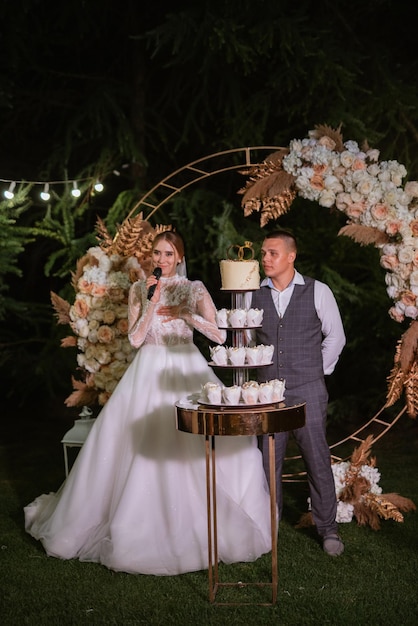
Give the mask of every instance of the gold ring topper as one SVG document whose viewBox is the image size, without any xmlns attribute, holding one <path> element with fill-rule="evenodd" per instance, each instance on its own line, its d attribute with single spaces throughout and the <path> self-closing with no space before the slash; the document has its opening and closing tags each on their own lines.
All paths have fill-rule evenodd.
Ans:
<svg viewBox="0 0 418 626">
<path fill-rule="evenodd" d="M 231 260 L 245 261 L 249 261 L 254 259 L 254 250 L 252 246 L 252 242 L 247 241 L 243 244 L 245 245 L 233 244 L 227 248 L 227 257 Z"/>
</svg>

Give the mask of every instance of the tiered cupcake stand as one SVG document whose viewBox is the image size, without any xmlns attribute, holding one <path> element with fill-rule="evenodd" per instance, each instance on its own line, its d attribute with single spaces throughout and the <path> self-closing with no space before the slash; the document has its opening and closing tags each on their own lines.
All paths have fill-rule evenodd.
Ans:
<svg viewBox="0 0 418 626">
<path fill-rule="evenodd" d="M 275 433 L 293 430 L 302 427 L 305 422 L 305 404 L 302 400 L 299 404 L 287 405 L 285 401 L 266 404 L 232 406 L 204 404 L 194 395 L 176 403 L 178 430 L 193 434 L 205 435 L 208 546 L 209 601 L 213 604 L 222 605 L 252 604 L 265 605 L 276 604 L 278 580 L 277 545 L 277 516 L 275 466 Z M 215 444 L 217 436 L 256 436 L 269 435 L 269 473 L 270 495 L 271 537 L 271 582 L 223 582 L 219 581 L 218 556 L 218 535 L 216 497 L 216 448 Z M 271 601 L 258 601 L 254 602 L 246 600 L 228 601 L 217 600 L 217 593 L 222 588 L 230 587 L 245 588 L 250 586 L 269 587 L 271 591 Z M 210 361 L 211 367 L 220 367 L 233 368 L 233 384 L 241 386 L 248 378 L 250 369 L 262 366 L 247 365 L 241 366 L 219 366 Z M 229 327 L 225 328 L 232 333 L 232 346 L 241 348 L 245 342 L 245 328 L 233 328 Z M 245 291 L 231 291 L 231 309 L 245 309 Z M 241 591 L 238 596 L 242 598 Z"/>
</svg>

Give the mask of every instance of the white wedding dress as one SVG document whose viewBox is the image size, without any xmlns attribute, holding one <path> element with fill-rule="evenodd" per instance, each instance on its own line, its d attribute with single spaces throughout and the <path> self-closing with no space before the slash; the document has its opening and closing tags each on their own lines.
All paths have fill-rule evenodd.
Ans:
<svg viewBox="0 0 418 626">
<path fill-rule="evenodd" d="M 203 283 L 177 276 L 162 279 L 160 303 L 152 304 L 147 300 L 145 282 L 139 280 L 131 289 L 129 302 L 130 338 L 134 346 L 141 346 L 117 387 L 99 415 L 68 477 L 57 492 L 41 495 L 24 509 L 26 530 L 42 543 L 47 553 L 58 558 L 97 562 L 117 571 L 159 575 L 172 575 L 208 568 L 205 454 L 204 436 L 176 431 L 175 402 L 200 389 L 208 380 L 218 380 L 192 340 L 194 327 L 217 343 L 225 342 L 225 331 L 220 331 L 215 324 L 215 306 Z M 217 512 L 218 524 L 218 557 L 225 563 L 252 561 L 271 550 L 270 501 L 260 453 L 254 437 L 223 436 L 216 439 Z M 184 306 L 181 320 L 167 321 L 156 313 L 161 303 Z"/>
</svg>

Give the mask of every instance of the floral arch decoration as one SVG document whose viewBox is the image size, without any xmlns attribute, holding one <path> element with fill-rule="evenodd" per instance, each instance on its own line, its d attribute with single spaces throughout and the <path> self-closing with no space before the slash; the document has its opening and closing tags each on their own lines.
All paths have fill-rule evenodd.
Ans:
<svg viewBox="0 0 418 626">
<path fill-rule="evenodd" d="M 402 183 L 407 174 L 406 168 L 395 160 L 379 161 L 379 151 L 371 148 L 365 143 L 360 147 L 354 140 L 344 141 L 340 128 L 334 129 L 320 124 L 302 140 L 294 139 L 287 148 L 282 148 L 268 156 L 264 162 L 241 172 L 249 177 L 245 186 L 238 192 L 243 195 L 242 206 L 246 216 L 259 211 L 261 227 L 278 218 L 289 209 L 296 196 L 317 202 L 321 206 L 338 209 L 348 217 L 348 222 L 337 234 L 348 236 L 361 245 L 372 244 L 380 250 L 380 264 L 386 271 L 386 287 L 393 304 L 389 310 L 391 318 L 400 323 L 410 319 L 410 325 L 397 344 L 393 368 L 388 378 L 387 407 L 392 405 L 405 393 L 407 414 L 415 419 L 418 408 L 418 181 Z"/>
</svg>

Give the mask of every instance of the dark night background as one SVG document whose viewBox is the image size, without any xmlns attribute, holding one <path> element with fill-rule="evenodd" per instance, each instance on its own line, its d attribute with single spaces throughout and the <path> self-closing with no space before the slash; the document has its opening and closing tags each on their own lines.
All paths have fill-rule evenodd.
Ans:
<svg viewBox="0 0 418 626">
<path fill-rule="evenodd" d="M 89 0 L 54 2 L 47 0 L 3 0 L 0 35 L 0 187 L 4 190 L 16 180 L 16 202 L 0 201 L 0 357 L 3 414 L 27 415 L 28 411 L 43 416 L 63 415 L 71 421 L 75 412 L 64 407 L 75 366 L 75 352 L 59 348 L 63 329 L 57 326 L 48 296 L 51 290 L 71 299 L 70 279 L 78 260 L 95 241 L 94 226 L 99 215 L 111 230 L 126 217 L 139 198 L 165 177 L 193 160 L 224 150 L 248 146 L 286 146 L 292 138 L 303 138 L 316 124 L 341 125 L 344 138 L 367 142 L 381 151 L 381 159 L 393 159 L 405 164 L 410 181 L 418 178 L 416 7 L 412 2 L 383 0 L 341 2 L 214 0 L 141 3 Z M 278 224 L 293 229 L 299 240 L 298 269 L 330 284 L 341 307 L 348 343 L 330 385 L 330 421 L 338 427 L 362 423 L 385 403 L 386 383 L 398 339 L 407 327 L 393 322 L 386 313 L 390 306 L 376 250 L 336 236 L 345 216 L 298 199 Z M 204 279 L 218 305 L 223 303 L 219 290 L 218 260 L 223 256 L 225 242 L 263 239 L 257 216 L 243 217 L 238 190 L 245 180 L 238 173 L 209 178 L 185 191 L 151 218 L 153 223 L 174 223 L 186 239 L 190 276 Z M 48 206 L 38 199 L 46 181 L 53 196 Z M 73 179 L 79 182 L 83 195 L 76 201 L 69 194 Z M 91 193 L 91 182 L 100 179 L 106 187 L 102 194 Z"/>
</svg>

